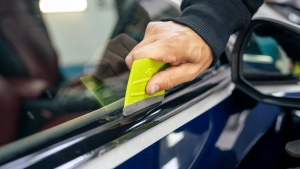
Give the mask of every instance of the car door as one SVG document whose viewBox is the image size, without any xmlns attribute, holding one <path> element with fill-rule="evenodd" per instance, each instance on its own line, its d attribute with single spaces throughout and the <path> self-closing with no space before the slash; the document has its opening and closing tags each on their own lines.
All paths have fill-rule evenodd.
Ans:
<svg viewBox="0 0 300 169">
<path fill-rule="evenodd" d="M 126 82 L 119 73 L 124 70 L 124 56 L 126 52 L 141 40 L 147 24 L 150 20 L 158 20 L 164 17 L 175 17 L 180 15 L 179 6 L 169 1 L 159 2 L 114 1 L 91 1 L 79 0 L 70 4 L 70 8 L 63 8 L 62 3 L 69 3 L 68 1 L 58 2 L 44 0 L 23 2 L 2 0 L 1 3 L 11 3 L 4 10 L 2 14 L 1 45 L 1 85 L 8 95 L 2 92 L 1 98 L 6 98 L 8 102 L 3 102 L 1 113 L 3 127 L 1 131 L 1 168 L 50 167 L 56 167 L 78 158 L 84 154 L 106 145 L 116 146 L 114 140 L 127 134 L 141 125 L 147 125 L 145 129 L 149 129 L 190 105 L 204 98 L 223 86 L 229 84 L 229 68 L 224 54 L 224 60 L 216 67 L 211 69 L 192 82 L 177 87 L 167 92 L 166 97 L 160 108 L 162 112 L 154 114 L 152 109 L 146 107 L 143 114 L 135 114 L 129 117 L 123 117 L 121 111 L 123 107 L 122 93 Z M 113 102 L 109 105 L 103 105 L 94 96 L 93 90 L 86 89 L 78 77 L 89 77 L 92 71 L 98 81 L 105 76 L 118 76 L 107 82 L 110 86 L 121 86 L 114 94 Z M 76 147 L 83 144 L 82 136 L 91 139 L 97 138 L 102 141 L 88 148 L 84 145 L 84 151 L 80 150 L 72 153 L 72 146 Z M 106 65 L 115 62 L 117 67 L 109 72 L 102 73 Z M 210 90 L 218 86 L 222 79 L 228 79 L 216 89 Z M 56 159 L 57 153 L 61 154 L 60 160 Z M 104 39 L 111 39 L 106 45 Z M 142 131 L 138 130 L 134 135 L 138 135 Z M 213 80 L 208 80 L 213 76 L 217 77 Z M 112 51 L 111 48 L 118 49 L 118 51 Z M 161 7 L 157 12 L 156 7 Z M 62 149 L 67 154 L 61 153 Z M 101 58 L 102 52 L 105 57 Z"/>
<path fill-rule="evenodd" d="M 14 2 L 22 7 L 27 6 L 25 11 L 13 13 L 10 22 L 17 24 L 19 14 L 29 15 L 27 23 L 32 23 L 39 28 L 34 31 L 43 31 L 42 35 L 34 36 L 23 30 L 17 32 L 34 45 L 24 49 L 35 51 L 40 51 L 32 41 L 36 38 L 44 37 L 39 43 L 55 51 L 60 62 L 51 68 L 58 66 L 60 75 L 54 75 L 60 79 L 54 86 L 41 76 L 29 74 L 23 75 L 17 71 L 13 73 L 2 70 L 1 74 L 5 77 L 3 81 L 11 93 L 18 109 L 13 112 L 19 116 L 9 123 L 17 126 L 16 137 L 0 147 L 0 168 L 200 168 L 219 168 L 223 166 L 231 168 L 242 162 L 256 144 L 272 127 L 282 115 L 280 107 L 256 102 L 238 90 L 234 90 L 234 86 L 231 81 L 231 72 L 228 54 L 224 53 L 215 67 L 208 70 L 191 82 L 180 85 L 166 92 L 165 98 L 160 104 L 153 107 L 147 107 L 141 112 L 126 117 L 122 115 L 123 96 L 126 84 L 126 66 L 122 60 L 134 45 L 141 40 L 147 23 L 152 20 L 158 20 L 165 17 L 174 17 L 180 15 L 178 7 L 168 1 L 117 1 L 113 3 L 109 1 L 76 1 L 73 9 L 52 8 L 61 4 L 45 0 L 22 3 Z M 95 85 L 82 85 L 78 77 L 90 77 L 91 75 L 115 90 L 110 104 L 99 103 L 99 99 L 95 98 Z M 2 58 L 9 61 L 26 73 L 27 63 L 20 59 L 16 62 L 13 58 L 19 58 L 18 45 L 7 31 L 3 31 L 3 44 L 10 47 Z M 33 91 L 28 83 L 37 86 L 41 86 L 39 91 Z M 47 55 L 34 52 L 29 56 L 35 55 L 39 58 Z M 26 90 L 37 95 L 29 95 L 21 89 L 29 86 Z M 99 81 L 95 80 L 88 81 L 94 84 Z M 105 39 L 112 39 L 105 45 Z M 81 8 L 75 8 L 76 4 L 80 4 Z M 44 61 L 38 64 L 48 65 Z M 4 117 L 8 115 L 3 110 Z M 97 23 L 101 20 L 102 25 Z M 112 69 L 103 69 L 108 67 Z"/>
</svg>

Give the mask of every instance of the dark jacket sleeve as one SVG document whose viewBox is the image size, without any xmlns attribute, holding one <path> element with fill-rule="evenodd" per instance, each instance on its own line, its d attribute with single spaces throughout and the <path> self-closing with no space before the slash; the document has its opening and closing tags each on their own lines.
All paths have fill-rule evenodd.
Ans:
<svg viewBox="0 0 300 169">
<path fill-rule="evenodd" d="M 214 61 L 212 65 L 214 65 L 224 50 L 231 34 L 237 31 L 244 29 L 250 21 L 252 16 L 262 4 L 264 0 L 183 0 L 181 7 L 182 12 L 182 16 L 178 18 L 166 19 L 164 21 L 173 21 L 187 26 L 194 30 L 198 34 L 203 38 L 210 47 L 214 55 Z"/>
</svg>

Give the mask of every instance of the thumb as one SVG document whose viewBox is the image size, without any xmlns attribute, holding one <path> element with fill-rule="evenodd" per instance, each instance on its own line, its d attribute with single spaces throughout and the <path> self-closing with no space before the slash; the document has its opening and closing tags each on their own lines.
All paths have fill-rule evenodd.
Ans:
<svg viewBox="0 0 300 169">
<path fill-rule="evenodd" d="M 170 67 L 164 70 L 159 72 L 152 77 L 149 81 L 146 88 L 146 92 L 150 95 L 152 95 L 159 91 L 163 90 L 167 90 L 182 83 L 190 81 L 194 79 L 195 79 L 198 74 L 198 72 L 194 65 L 190 63 L 184 63 L 179 65 Z"/>
</svg>

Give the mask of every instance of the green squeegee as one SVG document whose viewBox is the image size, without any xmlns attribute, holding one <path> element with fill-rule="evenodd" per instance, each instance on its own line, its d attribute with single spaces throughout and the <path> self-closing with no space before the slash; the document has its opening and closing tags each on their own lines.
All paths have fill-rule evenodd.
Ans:
<svg viewBox="0 0 300 169">
<path fill-rule="evenodd" d="M 168 64 L 150 59 L 146 58 L 148 59 L 143 59 L 134 61 L 130 74 L 127 86 L 124 105 L 123 113 L 124 117 L 132 114 L 144 108 L 159 102 L 163 100 L 165 91 L 160 91 L 152 95 L 148 95 L 146 92 L 146 87 L 148 82 L 154 74 L 169 67 L 169 64 Z"/>
</svg>

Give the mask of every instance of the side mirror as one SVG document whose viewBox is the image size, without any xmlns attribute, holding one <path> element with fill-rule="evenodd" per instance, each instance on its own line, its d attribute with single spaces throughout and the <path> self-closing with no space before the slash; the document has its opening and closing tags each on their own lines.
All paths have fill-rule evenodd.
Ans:
<svg viewBox="0 0 300 169">
<path fill-rule="evenodd" d="M 255 99 L 261 102 L 296 108 L 300 108 L 300 27 L 294 24 L 270 19 L 260 19 L 251 22 L 247 30 L 240 32 L 232 53 L 232 79 L 236 86 L 236 87 Z"/>
</svg>

